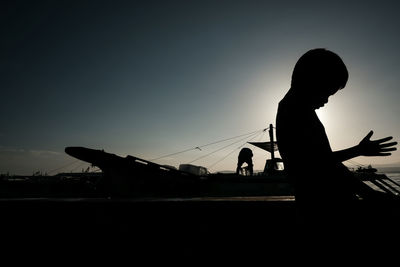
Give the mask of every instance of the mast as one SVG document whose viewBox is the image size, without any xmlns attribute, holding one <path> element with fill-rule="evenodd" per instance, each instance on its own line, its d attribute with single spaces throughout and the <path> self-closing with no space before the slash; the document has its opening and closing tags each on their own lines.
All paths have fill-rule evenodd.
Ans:
<svg viewBox="0 0 400 267">
<path fill-rule="evenodd" d="M 275 158 L 274 153 L 274 141 L 273 130 L 273 126 L 271 123 L 269 126 L 270 145 L 271 159 L 273 162 Z"/>
</svg>

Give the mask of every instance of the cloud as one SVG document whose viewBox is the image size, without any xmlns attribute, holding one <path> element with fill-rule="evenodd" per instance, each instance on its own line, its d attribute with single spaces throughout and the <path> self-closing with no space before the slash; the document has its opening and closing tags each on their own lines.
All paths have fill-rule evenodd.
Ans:
<svg viewBox="0 0 400 267">
<path fill-rule="evenodd" d="M 34 171 L 40 170 L 44 172 L 54 169 L 65 164 L 65 162 L 72 161 L 66 154 L 57 151 L 45 150 L 38 150 L 19 148 L 14 148 L 4 147 L 0 146 L 0 173 L 9 172 L 13 174 L 24 174 L 22 175 L 30 174 Z"/>
<path fill-rule="evenodd" d="M 2 146 L 0 146 L 0 155 L 3 154 L 30 154 L 36 156 L 42 156 L 44 157 L 57 155 L 61 155 L 62 153 L 54 151 L 46 150 L 33 150 L 18 148 L 6 148 Z"/>
<path fill-rule="evenodd" d="M 29 150 L 28 153 L 30 153 L 35 156 L 42 157 L 46 157 L 58 155 L 62 155 L 62 153 L 54 151 L 44 150 Z"/>
</svg>

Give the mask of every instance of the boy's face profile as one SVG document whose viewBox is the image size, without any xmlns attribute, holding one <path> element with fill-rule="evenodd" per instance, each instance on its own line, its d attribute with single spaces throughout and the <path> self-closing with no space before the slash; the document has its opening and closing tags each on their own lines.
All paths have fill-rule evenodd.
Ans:
<svg viewBox="0 0 400 267">
<path fill-rule="evenodd" d="M 340 88 L 329 86 L 325 86 L 325 88 L 323 87 L 318 88 L 317 90 L 313 90 L 313 92 L 309 97 L 309 102 L 310 106 L 314 109 L 318 109 L 322 107 L 326 104 L 328 103 L 328 101 L 329 97 L 335 94 L 339 89 Z"/>
<path fill-rule="evenodd" d="M 328 102 L 328 98 L 346 85 L 349 75 L 346 67 L 341 58 L 336 54 L 323 48 L 319 48 L 310 50 L 300 57 L 295 66 L 292 75 L 292 87 L 296 92 L 296 97 L 308 108 L 317 109 L 322 107 Z"/>
</svg>

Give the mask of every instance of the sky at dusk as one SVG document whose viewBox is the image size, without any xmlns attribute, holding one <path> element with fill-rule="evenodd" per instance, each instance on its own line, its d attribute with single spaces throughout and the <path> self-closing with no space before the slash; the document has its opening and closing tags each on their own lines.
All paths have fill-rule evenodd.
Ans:
<svg viewBox="0 0 400 267">
<path fill-rule="evenodd" d="M 77 162 L 63 151 L 68 146 L 84 146 L 124 156 L 129 155 L 150 159 L 266 128 L 270 123 L 275 124 L 277 105 L 290 87 L 291 72 L 298 58 L 308 50 L 318 47 L 324 47 L 339 54 L 348 68 L 350 76 L 346 87 L 330 98 L 330 102 L 318 112 L 334 151 L 356 145 L 370 130 L 374 130 L 373 139 L 393 136 L 395 141 L 400 141 L 400 90 L 399 86 L 400 40 L 400 5 L 398 1 L 187 1 L 81 1 L 2 1 L 0 11 L 1 38 L 0 51 L 0 86 L 1 90 L 0 121 L 0 173 L 30 174 L 39 170 L 45 172 L 79 170 L 88 165 L 72 165 Z M 210 171 L 235 170 L 239 149 L 246 141 L 239 138 L 157 160 L 158 163 L 177 166 L 226 147 L 191 164 L 211 166 Z M 358 157 L 353 161 L 363 164 L 379 164 L 400 163 L 400 152 L 396 151 L 391 157 L 377 158 Z M 250 145 L 245 145 L 253 150 L 255 169 L 263 169 L 268 153 Z M 269 141 L 268 133 L 252 136 L 254 141 Z"/>
</svg>

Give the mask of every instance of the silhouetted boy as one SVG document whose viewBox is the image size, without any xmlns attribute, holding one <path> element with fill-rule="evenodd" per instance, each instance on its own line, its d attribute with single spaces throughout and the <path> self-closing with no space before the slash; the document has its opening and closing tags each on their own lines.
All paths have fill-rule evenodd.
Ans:
<svg viewBox="0 0 400 267">
<path fill-rule="evenodd" d="M 394 151 L 396 142 L 386 143 L 393 137 L 389 137 L 373 141 L 369 139 L 373 135 L 372 131 L 357 145 L 348 149 L 332 152 L 324 127 L 316 114 L 315 110 L 322 107 L 328 102 L 328 98 L 333 95 L 340 89 L 344 88 L 348 79 L 348 72 L 346 66 L 338 55 L 328 50 L 319 48 L 308 51 L 299 59 L 294 68 L 292 76 L 291 88 L 279 104 L 276 122 L 277 139 L 279 150 L 289 176 L 295 184 L 295 190 L 296 204 L 299 208 L 301 219 L 308 223 L 316 225 L 328 222 L 345 223 L 350 222 L 354 217 L 355 207 L 360 197 L 366 199 L 387 198 L 380 192 L 376 191 L 369 187 L 357 178 L 341 163 L 357 156 L 385 156 L 390 155 L 389 151 Z"/>
</svg>

